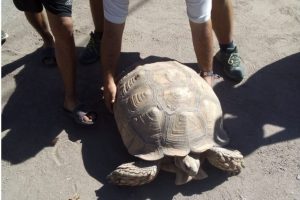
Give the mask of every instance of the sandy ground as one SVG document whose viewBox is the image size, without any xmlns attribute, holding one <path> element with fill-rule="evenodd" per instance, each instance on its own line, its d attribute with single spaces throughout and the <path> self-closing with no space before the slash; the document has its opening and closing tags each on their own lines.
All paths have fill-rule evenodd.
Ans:
<svg viewBox="0 0 300 200">
<path fill-rule="evenodd" d="M 235 85 L 227 79 L 218 81 L 214 88 L 221 101 L 225 116 L 224 124 L 229 133 L 231 140 L 230 147 L 238 149 L 245 155 L 245 169 L 237 176 L 230 176 L 210 166 L 205 166 L 209 176 L 206 180 L 192 182 L 183 186 L 174 186 L 174 175 L 162 172 L 155 181 L 145 186 L 134 188 L 121 188 L 108 184 L 105 178 L 116 166 L 132 158 L 127 153 L 122 143 L 112 116 L 107 113 L 99 95 L 101 77 L 99 63 L 87 66 L 78 65 L 78 90 L 81 101 L 91 104 L 101 116 L 96 126 L 88 129 L 79 127 L 66 117 L 61 109 L 63 98 L 62 83 L 57 69 L 43 66 L 40 62 L 39 52 L 35 50 L 42 45 L 42 41 L 25 19 L 22 13 L 17 11 L 9 0 L 2 2 L 2 28 L 11 35 L 2 48 L 2 199 L 7 200 L 23 199 L 34 200 L 66 200 L 77 195 L 83 200 L 101 199 L 118 200 L 152 199 L 157 200 L 183 199 L 212 200 L 218 199 L 233 200 L 300 200 L 300 78 L 300 0 L 294 0 L 250 0 L 234 1 L 235 17 L 235 39 L 247 70 L 247 77 L 242 83 Z M 130 13 L 128 18 L 124 35 L 121 64 L 126 66 L 148 56 L 168 57 L 195 66 L 196 61 L 192 45 L 190 31 L 185 11 L 185 4 L 183 0 L 155 0 L 143 1 L 131 0 Z M 77 51 L 80 52 L 88 39 L 89 32 L 93 29 L 88 0 L 74 1 L 74 20 Z M 215 70 L 220 71 L 216 64 Z"/>
</svg>

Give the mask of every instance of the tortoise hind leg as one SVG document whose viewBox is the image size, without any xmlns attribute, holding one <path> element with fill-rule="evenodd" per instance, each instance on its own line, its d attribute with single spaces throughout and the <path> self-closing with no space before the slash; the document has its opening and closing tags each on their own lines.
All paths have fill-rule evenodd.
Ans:
<svg viewBox="0 0 300 200">
<path fill-rule="evenodd" d="M 157 175 L 159 171 L 159 164 L 160 163 L 156 162 L 138 161 L 136 162 L 126 163 L 119 166 L 111 173 L 107 176 L 109 182 L 117 185 L 132 186 L 136 186 L 145 184 L 151 182 Z"/>
<path fill-rule="evenodd" d="M 234 174 L 238 174 L 244 166 L 243 163 L 243 155 L 237 150 L 231 150 L 219 147 L 212 147 L 211 149 L 207 150 L 207 158 L 210 163 L 211 164 L 216 167 L 222 170 L 230 172 Z"/>
</svg>

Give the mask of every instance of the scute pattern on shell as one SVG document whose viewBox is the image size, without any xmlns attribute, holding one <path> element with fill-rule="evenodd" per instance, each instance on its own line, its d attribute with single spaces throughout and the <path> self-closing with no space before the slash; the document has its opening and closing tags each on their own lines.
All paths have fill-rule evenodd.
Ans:
<svg viewBox="0 0 300 200">
<path fill-rule="evenodd" d="M 164 61 L 138 66 L 121 79 L 117 86 L 117 98 L 114 107 L 114 112 L 117 124 L 124 143 L 130 154 L 146 160 L 158 160 L 166 155 L 171 156 L 184 156 L 192 152 L 200 153 L 215 145 L 214 137 L 214 133 L 223 131 L 222 124 L 222 110 L 218 99 L 209 85 L 193 70 L 183 65 L 176 61 Z"/>
</svg>

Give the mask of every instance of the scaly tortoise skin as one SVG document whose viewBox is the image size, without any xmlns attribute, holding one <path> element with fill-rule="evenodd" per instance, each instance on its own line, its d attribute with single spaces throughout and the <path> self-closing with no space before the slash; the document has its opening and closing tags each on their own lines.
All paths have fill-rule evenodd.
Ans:
<svg viewBox="0 0 300 200">
<path fill-rule="evenodd" d="M 243 156 L 238 150 L 231 150 L 220 147 L 228 143 L 228 138 L 226 133 L 223 128 L 222 119 L 222 111 L 219 100 L 209 85 L 193 70 L 188 67 L 183 65 L 176 61 L 163 61 L 138 66 L 133 70 L 125 75 L 117 84 L 117 96 L 114 105 L 114 113 L 117 125 L 123 141 L 130 154 L 141 159 L 136 162 L 126 163 L 121 165 L 108 176 L 109 181 L 115 184 L 133 186 L 145 184 L 153 180 L 157 175 L 160 169 L 167 171 L 176 173 L 176 177 L 175 184 L 183 184 L 188 182 L 193 179 L 199 180 L 208 177 L 201 167 L 202 162 L 206 159 L 214 166 L 220 169 L 238 174 L 243 166 Z"/>
</svg>

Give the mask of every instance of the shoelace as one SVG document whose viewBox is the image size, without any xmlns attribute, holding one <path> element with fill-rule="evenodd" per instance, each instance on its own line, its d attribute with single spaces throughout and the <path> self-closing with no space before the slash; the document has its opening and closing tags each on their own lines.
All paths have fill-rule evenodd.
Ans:
<svg viewBox="0 0 300 200">
<path fill-rule="evenodd" d="M 236 53 L 231 53 L 231 54 L 228 60 L 228 64 L 231 66 L 236 67 L 240 65 L 241 57 Z"/>
</svg>

